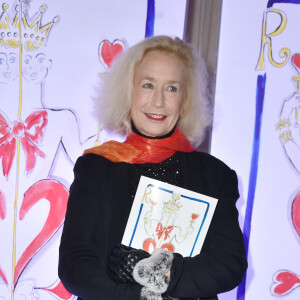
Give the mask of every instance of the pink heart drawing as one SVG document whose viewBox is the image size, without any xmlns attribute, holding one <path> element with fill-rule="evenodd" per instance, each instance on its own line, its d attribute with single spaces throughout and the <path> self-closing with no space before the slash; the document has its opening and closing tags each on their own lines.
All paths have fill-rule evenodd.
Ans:
<svg viewBox="0 0 300 300">
<path fill-rule="evenodd" d="M 292 209 L 292 219 L 295 229 L 299 236 L 300 238 L 300 192 L 295 198 L 293 202 Z"/>
<path fill-rule="evenodd" d="M 114 60 L 118 58 L 123 52 L 125 48 L 125 47 L 124 43 L 120 40 L 114 40 L 112 44 L 107 40 L 103 40 L 100 44 L 99 46 L 98 53 L 100 61 L 105 67 L 107 69 L 109 69 Z"/>
<path fill-rule="evenodd" d="M 284 270 L 280 270 L 282 271 L 278 271 L 274 274 L 273 279 L 274 283 L 271 289 L 273 295 L 280 296 L 281 296 L 285 295 L 291 292 L 292 290 L 300 285 L 300 277 L 296 274 L 290 271 Z"/>
<path fill-rule="evenodd" d="M 295 67 L 300 70 L 300 54 L 294 54 L 292 57 L 292 61 Z"/>
</svg>

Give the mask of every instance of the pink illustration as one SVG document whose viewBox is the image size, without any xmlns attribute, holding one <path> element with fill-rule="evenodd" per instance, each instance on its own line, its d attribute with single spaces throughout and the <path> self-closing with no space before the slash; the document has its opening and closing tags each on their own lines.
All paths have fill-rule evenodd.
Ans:
<svg viewBox="0 0 300 300">
<path fill-rule="evenodd" d="M 120 40 L 114 40 L 113 43 L 108 42 L 110 41 L 105 40 L 100 43 L 98 52 L 100 61 L 104 66 L 107 70 L 111 67 L 112 62 L 121 55 L 125 48 L 125 47 L 124 43 Z"/>
<path fill-rule="evenodd" d="M 66 171 L 72 167 L 78 156 L 82 154 L 84 149 L 93 146 L 94 133 L 82 142 L 79 132 L 79 124 L 75 113 L 69 109 L 48 108 L 45 103 L 45 82 L 52 67 L 52 60 L 48 58 L 46 45 L 54 24 L 58 22 L 58 16 L 54 17 L 50 22 L 44 23 L 41 18 L 46 9 L 46 5 L 41 5 L 38 12 L 34 14 L 32 18 L 28 16 L 28 7 L 20 0 L 14 11 L 15 15 L 10 18 L 8 5 L 3 3 L 0 18 L 0 136 L 0 165 L 2 169 L 0 176 L 0 210 L 1 230 L 11 237 L 7 240 L 2 240 L 8 247 L 1 247 L 0 272 L 0 295 L 5 299 L 38 299 L 36 283 L 39 279 L 24 270 L 31 272 L 30 263 L 43 246 L 44 250 L 39 258 L 45 269 L 49 262 L 43 261 L 43 254 L 52 247 L 45 247 L 51 238 L 60 238 L 56 234 L 63 223 L 67 204 L 70 179 L 65 176 Z M 61 299 L 71 299 L 70 294 L 59 281 L 55 286 L 38 288 L 54 297 Z M 33 213 L 36 206 L 42 207 L 41 214 L 45 213 L 45 219 Z M 34 226 L 41 229 L 33 238 L 30 234 Z M 47 277 L 53 282 L 53 278 L 57 279 L 57 271 L 52 275 Z M 49 203 L 50 211 L 43 203 Z"/>
<path fill-rule="evenodd" d="M 172 252 L 176 251 L 175 250 L 175 245 L 184 241 L 189 238 L 192 233 L 194 229 L 193 225 L 198 217 L 198 214 L 192 213 L 191 218 L 189 222 L 189 226 L 185 229 L 184 229 L 176 224 L 176 218 L 178 214 L 181 207 L 181 203 L 179 202 L 180 196 L 179 194 L 173 193 L 172 200 L 166 201 L 164 203 L 160 219 L 152 218 L 153 209 L 156 204 L 155 202 L 151 201 L 151 205 L 150 210 L 145 213 L 144 218 L 144 224 L 145 230 L 149 238 L 144 241 L 143 245 L 143 249 L 148 252 L 152 252 L 154 249 L 159 248 L 167 249 Z"/>
<path fill-rule="evenodd" d="M 293 79 L 297 85 L 297 91 L 287 98 L 284 101 L 281 109 L 279 121 L 275 124 L 275 129 L 280 131 L 279 138 L 285 153 L 292 167 L 300 174 L 300 132 L 299 119 L 300 97 L 300 54 L 293 54 L 291 61 L 293 66 L 299 75 L 293 77 Z M 289 293 L 300 285 L 300 276 L 291 271 L 287 270 L 277 271 L 273 277 L 273 284 L 271 290 L 272 293 L 277 296 L 281 296 Z M 300 194 L 298 194 L 293 201 L 291 214 L 293 226 L 299 237 L 300 237 Z"/>
<path fill-rule="evenodd" d="M 69 292 L 65 289 L 61 281 L 59 280 L 57 280 L 57 281 L 50 286 L 51 287 L 43 288 L 38 288 L 36 289 L 41 289 L 48 292 L 49 293 L 53 296 L 60 299 L 65 300 L 69 300 L 73 298 L 74 296 Z"/>
<path fill-rule="evenodd" d="M 300 194 L 298 194 L 295 198 L 293 202 L 292 209 L 292 216 L 293 224 L 297 233 L 299 233 L 298 234 L 300 238 Z"/>
<path fill-rule="evenodd" d="M 16 285 L 20 275 L 28 263 L 44 244 L 46 243 L 62 224 L 65 216 L 69 193 L 60 183 L 50 180 L 41 180 L 28 189 L 25 194 L 19 214 L 19 219 L 22 221 L 28 212 L 36 203 L 42 199 L 48 200 L 50 204 L 50 209 L 49 214 L 43 228 L 26 249 L 21 256 L 17 263 L 15 270 L 15 279 L 14 284 Z"/>
<path fill-rule="evenodd" d="M 0 157 L 2 160 L 3 175 L 7 177 L 9 174 L 16 152 L 16 147 L 17 139 L 20 139 L 26 158 L 26 171 L 29 172 L 34 168 L 36 160 L 37 155 L 43 158 L 45 157 L 45 154 L 37 147 L 42 141 L 48 120 L 46 111 L 41 110 L 39 111 L 34 111 L 28 116 L 24 122 L 19 120 L 12 123 L 5 117 L 4 113 L 0 113 Z"/>
<path fill-rule="evenodd" d="M 1 268 L 0 266 L 0 278 L 2 278 L 2 279 L 6 285 L 8 285 L 8 281 L 4 272 Z"/>
<path fill-rule="evenodd" d="M 271 290 L 274 295 L 281 296 L 285 295 L 289 293 L 294 289 L 300 285 L 300 276 L 291 272 L 292 271 L 283 270 L 275 273 L 273 279 L 274 283 Z"/>
<path fill-rule="evenodd" d="M 6 206 L 4 193 L 0 190 L 0 220 L 3 220 L 5 218 L 6 214 Z"/>
<path fill-rule="evenodd" d="M 0 189 L 0 220 L 1 220 L 5 219 L 6 213 L 6 209 L 5 198 L 4 194 Z M 8 282 L 6 276 L 4 272 L 1 268 L 1 265 L 0 268 L 0 278 L 2 278 L 2 279 L 7 286 Z"/>
<path fill-rule="evenodd" d="M 289 293 L 297 287 L 300 286 L 300 276 L 290 271 L 286 270 L 281 270 L 283 271 L 278 271 L 274 274 L 273 279 L 274 282 L 271 290 L 273 294 L 277 296 L 281 296 L 285 295 Z M 294 200 L 293 202 L 292 209 L 292 219 L 295 229 L 299 236 L 300 238 L 300 194 L 298 194 Z"/>
</svg>

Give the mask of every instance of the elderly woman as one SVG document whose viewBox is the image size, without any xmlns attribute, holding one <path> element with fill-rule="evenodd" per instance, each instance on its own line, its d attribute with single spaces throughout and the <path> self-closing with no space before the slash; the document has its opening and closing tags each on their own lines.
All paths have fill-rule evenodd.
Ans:
<svg viewBox="0 0 300 300">
<path fill-rule="evenodd" d="M 189 45 L 177 38 L 173 39 L 165 36 L 156 36 L 145 40 L 129 49 L 118 60 L 111 71 L 107 76 L 102 94 L 101 119 L 103 126 L 128 136 L 124 143 L 112 141 L 86 151 L 77 161 L 74 170 L 75 178 L 70 190 L 70 195 L 60 248 L 59 275 L 66 288 L 81 299 L 106 299 L 217 299 L 217 294 L 233 289 L 239 284 L 247 268 L 243 239 L 238 222 L 238 214 L 235 204 L 239 196 L 236 173 L 219 160 L 208 154 L 194 151 L 203 138 L 205 128 L 210 124 L 211 116 L 207 100 L 205 72 L 202 62 Z M 193 257 L 183 257 L 179 254 L 160 249 L 154 251 L 151 256 L 142 250 L 129 249 L 120 245 L 141 174 L 146 176 L 216 198 L 218 203 L 201 252 Z M 126 278 L 122 276 L 128 269 L 130 274 Z"/>
</svg>

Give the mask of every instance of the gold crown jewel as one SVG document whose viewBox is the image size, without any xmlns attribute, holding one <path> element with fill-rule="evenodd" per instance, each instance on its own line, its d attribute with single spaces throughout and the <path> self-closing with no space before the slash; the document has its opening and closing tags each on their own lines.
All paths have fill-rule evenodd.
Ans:
<svg viewBox="0 0 300 300">
<path fill-rule="evenodd" d="M 22 34 L 23 44 L 26 50 L 34 50 L 45 44 L 52 28 L 54 24 L 58 22 L 59 18 L 58 16 L 54 17 L 53 20 L 45 25 L 42 25 L 42 14 L 47 10 L 45 5 L 40 6 L 39 11 L 32 19 L 34 20 L 30 23 L 25 13 L 27 8 L 23 5 L 21 0 L 20 1 L 21 5 L 22 9 L 21 8 L 22 16 L 22 25 L 23 29 Z"/>
<path fill-rule="evenodd" d="M 164 202 L 164 209 L 168 210 L 173 212 L 178 210 L 182 207 L 180 202 L 178 200 L 180 199 L 181 195 L 178 193 L 173 192 L 172 196 L 172 200 L 167 201 L 169 202 Z"/>
<path fill-rule="evenodd" d="M 19 6 L 16 6 L 16 14 L 14 18 L 10 18 L 8 12 L 7 13 L 9 6 L 5 2 L 2 6 L 2 11 L 3 9 L 0 19 L 0 46 L 4 46 L 6 48 L 16 48 L 20 46 L 20 41 L 19 30 L 20 26 L 19 17 Z"/>
</svg>

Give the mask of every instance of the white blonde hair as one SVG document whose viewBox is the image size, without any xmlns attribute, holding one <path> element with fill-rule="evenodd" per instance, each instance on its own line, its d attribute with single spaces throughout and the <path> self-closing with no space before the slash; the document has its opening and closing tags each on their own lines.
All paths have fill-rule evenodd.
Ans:
<svg viewBox="0 0 300 300">
<path fill-rule="evenodd" d="M 137 67 L 144 57 L 150 51 L 162 51 L 175 54 L 183 63 L 185 72 L 186 82 L 185 93 L 180 117 L 177 123 L 177 128 L 182 131 L 195 148 L 200 144 L 204 137 L 206 127 L 211 123 L 212 115 L 208 99 L 207 84 L 207 75 L 205 66 L 203 60 L 190 45 L 178 38 L 172 38 L 168 36 L 154 36 L 144 40 L 130 48 L 120 56 L 114 64 L 111 70 L 105 75 L 101 91 L 97 99 L 98 113 L 102 127 L 126 136 L 131 133 L 131 118 L 130 113 L 133 89 L 133 79 Z"/>
</svg>

